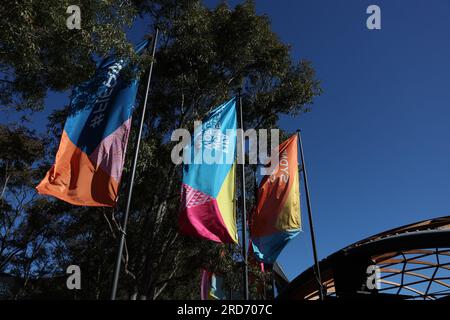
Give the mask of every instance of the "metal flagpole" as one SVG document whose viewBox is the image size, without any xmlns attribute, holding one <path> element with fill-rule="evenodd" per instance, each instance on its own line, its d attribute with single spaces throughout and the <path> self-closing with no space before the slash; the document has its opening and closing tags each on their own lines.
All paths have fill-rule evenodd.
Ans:
<svg viewBox="0 0 450 320">
<path fill-rule="evenodd" d="M 122 223 L 121 237 L 116 259 L 113 280 L 111 292 L 111 300 L 116 300 L 117 287 L 120 273 L 123 250 L 125 243 L 127 224 L 130 208 L 131 203 L 134 180 L 138 157 L 140 143 L 143 127 L 147 103 L 148 97 L 149 88 L 152 76 L 154 61 L 159 30 L 160 29 L 156 28 L 155 33 L 153 37 L 152 52 L 152 61 L 150 65 L 148 78 L 145 97 L 144 102 L 140 116 L 140 124 L 138 134 L 136 138 L 132 167 L 127 198 L 126 208 Z"/>
<path fill-rule="evenodd" d="M 305 192 L 307 204 L 309 223 L 313 252 L 315 268 L 316 278 L 318 282 L 319 288 L 319 292 L 320 300 L 324 300 L 323 284 L 322 283 L 320 269 L 318 260 L 317 253 L 313 223 L 312 212 L 309 193 L 307 175 L 306 167 L 305 163 L 303 150 L 300 130 L 297 130 L 302 166 L 304 181 L 305 188 Z"/>
<path fill-rule="evenodd" d="M 246 247 L 247 243 L 246 230 L 246 223 L 247 219 L 246 212 L 246 195 L 245 172 L 245 152 L 244 154 L 245 147 L 244 142 L 243 121 L 242 106 L 241 87 L 238 90 L 239 117 L 241 133 L 241 150 L 237 151 L 241 153 L 241 159 L 242 163 L 241 170 L 241 210 L 242 238 L 242 246 L 243 268 L 243 289 L 244 299 L 247 300 L 249 299 L 248 276 L 247 252 Z"/>
<path fill-rule="evenodd" d="M 271 273 L 271 279 L 272 293 L 272 297 L 273 301 L 275 299 L 275 295 L 276 285 L 274 271 L 273 265 L 272 264 Z"/>
</svg>

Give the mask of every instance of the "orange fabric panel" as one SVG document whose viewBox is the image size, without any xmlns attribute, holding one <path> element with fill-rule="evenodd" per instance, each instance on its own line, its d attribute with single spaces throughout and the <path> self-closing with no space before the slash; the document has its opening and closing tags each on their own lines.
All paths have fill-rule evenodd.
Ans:
<svg viewBox="0 0 450 320">
<path fill-rule="evenodd" d="M 39 194 L 46 195 L 50 195 L 75 205 L 94 206 L 107 206 L 112 207 L 116 202 L 118 191 L 118 183 L 103 170 L 99 167 L 95 168 L 93 164 L 86 154 L 71 142 L 65 131 L 62 134 L 60 145 L 56 157 L 55 163 L 47 173 L 45 177 L 36 188 Z"/>
<path fill-rule="evenodd" d="M 258 192 L 258 202 L 252 223 L 252 237 L 259 237 L 273 234 L 280 231 L 277 227 L 283 224 L 284 217 L 280 217 L 280 213 L 282 213 L 291 192 L 293 192 L 294 185 L 299 180 L 294 178 L 298 176 L 298 152 L 297 135 L 293 135 L 279 146 L 279 163 L 272 176 L 265 176 L 261 182 Z"/>
</svg>

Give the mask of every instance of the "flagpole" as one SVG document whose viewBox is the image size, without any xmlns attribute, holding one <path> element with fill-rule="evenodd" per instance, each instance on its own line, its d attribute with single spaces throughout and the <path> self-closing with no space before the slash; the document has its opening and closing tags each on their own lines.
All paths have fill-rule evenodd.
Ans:
<svg viewBox="0 0 450 320">
<path fill-rule="evenodd" d="M 145 97 L 144 102 L 140 116 L 140 124 L 138 134 L 136 138 L 132 167 L 128 191 L 126 207 L 125 213 L 123 217 L 121 232 L 121 237 L 116 259 L 113 280 L 111 292 L 111 300 L 115 300 L 117 291 L 118 282 L 120 273 L 122 256 L 125 243 L 127 225 L 131 203 L 134 181 L 137 164 L 140 142 L 141 139 L 144 121 L 147 103 L 150 84 L 152 76 L 154 61 L 159 30 L 160 29 L 156 28 L 153 38 L 152 51 L 152 60 L 150 65 Z"/>
<path fill-rule="evenodd" d="M 246 194 L 245 171 L 245 155 L 244 151 L 245 149 L 244 142 L 243 121 L 241 87 L 238 90 L 239 117 L 241 133 L 241 150 L 238 151 L 241 152 L 241 159 L 242 163 L 241 172 L 241 207 L 242 241 L 242 246 L 243 268 L 243 289 L 244 299 L 247 300 L 249 299 L 248 276 L 247 252 L 246 247 L 247 242 L 246 231 L 246 223 L 247 219 L 246 210 Z"/>
<path fill-rule="evenodd" d="M 274 301 L 275 297 L 275 286 L 276 286 L 274 274 L 274 269 L 272 264 L 271 273 L 271 280 L 272 294 L 272 298 Z"/>
<path fill-rule="evenodd" d="M 305 192 L 307 204 L 309 223 L 313 252 L 314 261 L 315 267 L 316 279 L 318 282 L 319 288 L 319 292 L 320 300 L 324 300 L 323 284 L 322 283 L 320 269 L 317 254 L 316 244 L 313 223 L 312 212 L 309 193 L 307 175 L 306 166 L 304 158 L 303 148 L 302 143 L 300 130 L 297 130 L 302 166 L 305 189 Z"/>
</svg>

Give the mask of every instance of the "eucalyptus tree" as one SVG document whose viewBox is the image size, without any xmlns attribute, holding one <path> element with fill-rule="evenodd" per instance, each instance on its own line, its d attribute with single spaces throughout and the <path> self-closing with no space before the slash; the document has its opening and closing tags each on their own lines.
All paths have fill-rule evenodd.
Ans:
<svg viewBox="0 0 450 320">
<path fill-rule="evenodd" d="M 119 298 L 167 299 L 172 298 L 194 299 L 199 297 L 200 268 L 206 268 L 225 277 L 228 290 L 238 292 L 240 285 L 239 250 L 237 246 L 209 242 L 183 236 L 178 233 L 177 223 L 181 178 L 181 166 L 172 164 L 170 154 L 175 142 L 169 141 L 172 131 L 179 128 L 193 129 L 193 121 L 202 119 L 213 107 L 235 95 L 242 88 L 245 128 L 268 129 L 277 128 L 280 115 L 299 115 L 310 110 L 315 97 L 322 92 L 310 61 L 293 61 L 289 47 L 273 32 L 269 17 L 256 14 L 254 1 L 246 1 L 232 8 L 224 2 L 211 9 L 199 0 L 80 1 L 82 20 L 80 30 L 67 30 L 65 10 L 70 2 L 57 0 L 37 1 L 13 1 L 8 7 L 2 2 L 0 28 L 5 31 L 0 34 L 0 87 L 0 104 L 3 108 L 40 110 L 47 90 L 64 91 L 89 78 L 94 72 L 96 59 L 111 52 L 134 59 L 145 71 L 150 61 L 147 55 L 141 58 L 133 56 L 131 44 L 126 41 L 125 27 L 140 17 L 148 22 L 148 34 L 158 25 L 161 32 L 156 58 L 143 139 L 138 163 L 124 257 L 124 268 L 119 287 Z M 46 254 L 52 265 L 54 275 L 61 274 L 70 263 L 80 265 L 83 279 L 82 289 L 73 297 L 77 298 L 98 299 L 108 297 L 118 237 L 120 233 L 119 218 L 123 209 L 131 158 L 128 150 L 118 205 L 114 208 L 76 207 L 52 200 L 35 199 L 30 209 L 33 213 L 39 208 L 56 219 L 48 238 L 52 245 Z M 49 120 L 48 135 L 45 139 L 45 155 L 35 157 L 44 173 L 51 163 L 62 129 L 66 108 L 53 113 Z M 252 269 L 252 297 L 260 295 L 256 281 L 260 275 L 255 265 Z M 142 105 L 144 86 L 140 87 L 137 105 Z M 132 150 L 135 134 L 133 129 L 128 148 Z M 66 288 L 52 288 L 66 295 Z M 250 206 L 255 198 L 249 193 Z"/>
</svg>

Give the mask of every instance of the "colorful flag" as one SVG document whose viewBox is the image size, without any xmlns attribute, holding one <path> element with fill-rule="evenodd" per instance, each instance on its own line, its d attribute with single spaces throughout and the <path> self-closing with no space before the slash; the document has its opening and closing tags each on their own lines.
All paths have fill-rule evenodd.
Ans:
<svg viewBox="0 0 450 320">
<path fill-rule="evenodd" d="M 278 146 L 279 161 L 278 165 L 270 176 L 265 176 L 261 181 L 258 192 L 258 200 L 257 205 L 252 217 L 251 230 L 252 245 L 255 255 L 258 260 L 267 264 L 273 264 L 280 253 L 287 243 L 301 231 L 299 177 L 298 170 L 298 135 L 294 135 Z"/>
<path fill-rule="evenodd" d="M 65 124 L 55 162 L 42 181 L 36 188 L 41 195 L 50 195 L 75 205 L 92 206 L 112 206 L 117 202 L 118 190 L 123 168 L 126 148 L 131 124 L 131 115 L 133 110 L 138 87 L 138 78 L 125 80 L 120 72 L 129 62 L 122 59 L 118 60 L 111 57 L 103 60 L 98 66 L 94 77 L 74 90 L 71 101 L 69 114 Z M 136 46 L 135 50 L 139 55 L 146 47 L 149 41 L 145 40 Z"/>
<path fill-rule="evenodd" d="M 224 290 L 224 279 L 220 276 L 206 270 L 202 268 L 201 275 L 201 300 L 224 300 L 227 298 L 226 294 Z"/>
<path fill-rule="evenodd" d="M 185 234 L 223 243 L 237 243 L 237 232 L 235 214 L 235 182 L 236 130 L 237 125 L 236 102 L 234 98 L 211 111 L 201 124 L 195 129 L 193 142 L 185 150 L 191 163 L 185 163 L 183 169 L 183 177 L 180 212 L 179 219 L 180 231 Z"/>
</svg>

